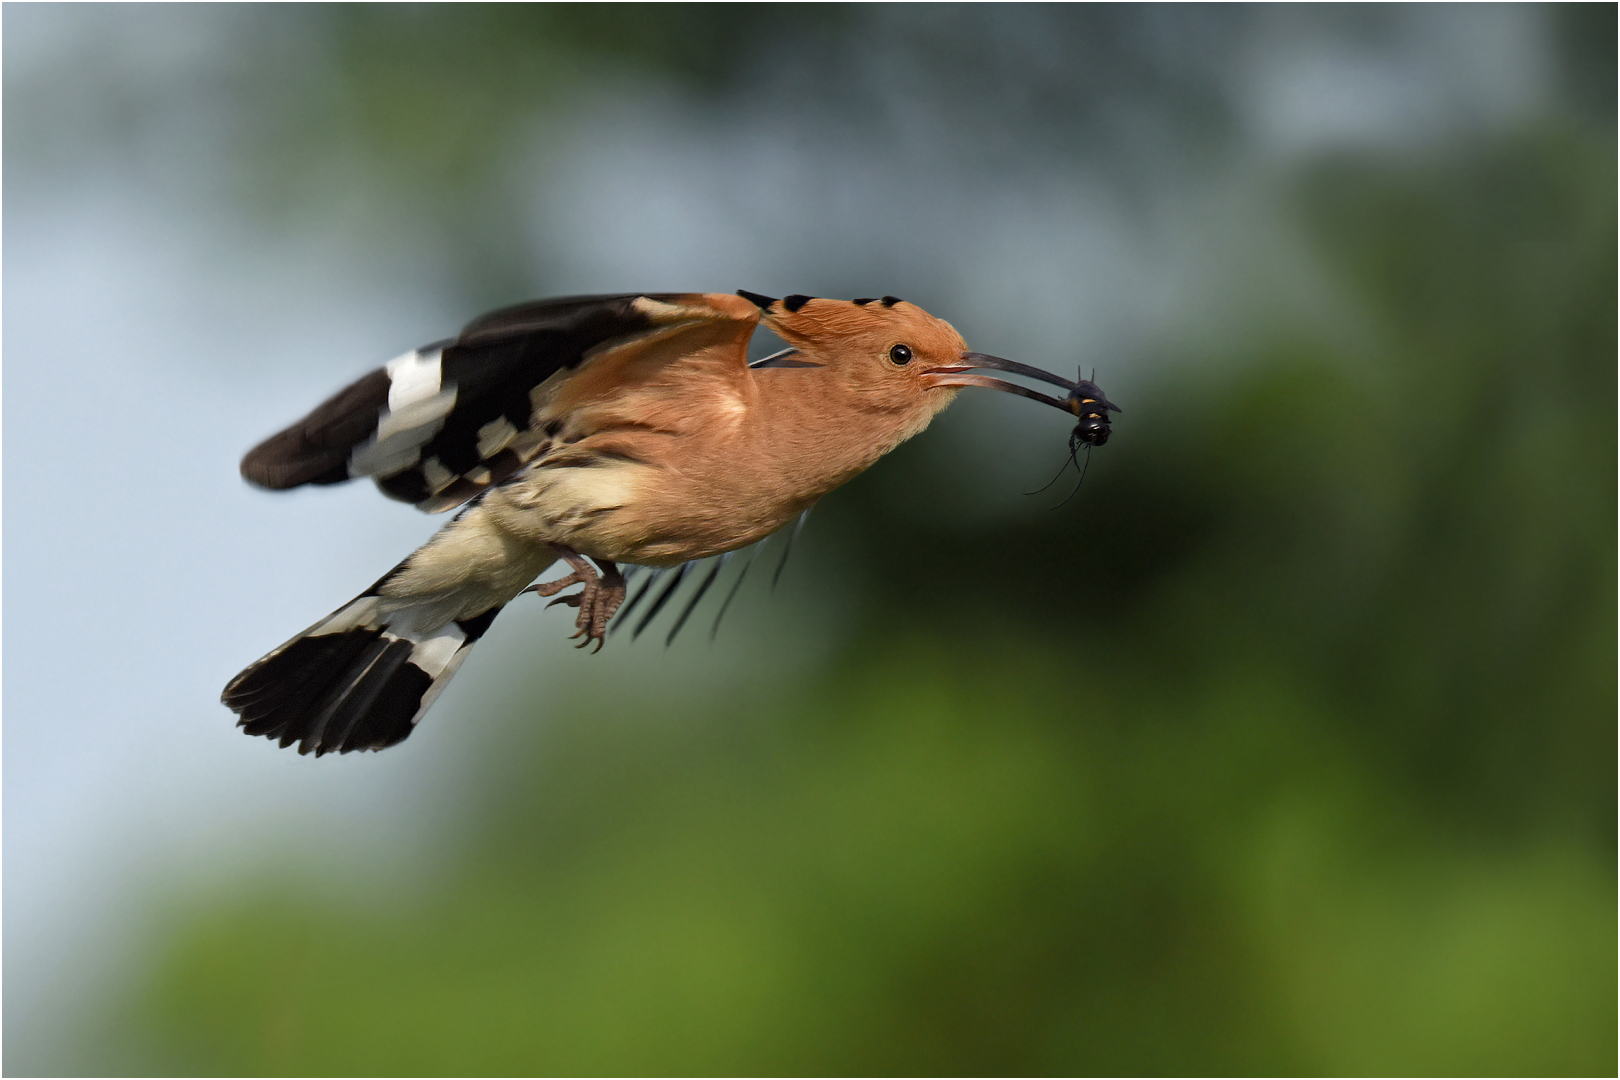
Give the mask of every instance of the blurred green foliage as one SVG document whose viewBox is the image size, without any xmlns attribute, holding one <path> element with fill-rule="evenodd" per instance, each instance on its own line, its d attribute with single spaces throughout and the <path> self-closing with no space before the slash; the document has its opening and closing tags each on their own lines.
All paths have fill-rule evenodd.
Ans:
<svg viewBox="0 0 1620 1080">
<path fill-rule="evenodd" d="M 1615 1071 L 1616 180 L 1613 135 L 1572 123 L 1405 164 L 1363 155 L 1319 161 L 1292 186 L 1293 206 L 1344 298 L 1334 320 L 1279 313 L 1233 353 L 1187 357 L 1130 402 L 1077 497 L 1055 514 L 919 526 L 894 496 L 919 461 L 912 446 L 828 501 L 815 522 L 867 596 L 842 654 L 807 676 L 676 698 L 605 684 L 555 688 L 537 725 L 531 689 L 514 673 L 511 731 L 451 859 L 427 887 L 361 903 L 320 899 L 293 874 L 245 884 L 238 896 L 184 912 L 142 986 L 116 1009 L 94 1068 L 188 1074 L 1268 1074 L 1607 1074 Z M 622 25 L 593 31 L 635 53 L 638 13 L 620 8 Z M 701 49 L 681 50 L 704 78 L 724 77 Z"/>
</svg>

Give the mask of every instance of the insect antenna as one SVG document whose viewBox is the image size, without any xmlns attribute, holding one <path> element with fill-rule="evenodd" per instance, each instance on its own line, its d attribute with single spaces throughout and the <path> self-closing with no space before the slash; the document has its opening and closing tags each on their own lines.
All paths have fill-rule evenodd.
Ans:
<svg viewBox="0 0 1620 1080">
<path fill-rule="evenodd" d="M 1074 459 L 1075 452 L 1071 446 L 1071 452 L 1070 457 L 1063 462 L 1058 471 L 1046 484 L 1038 488 L 1033 491 L 1024 493 L 1026 496 L 1030 496 L 1041 493 L 1051 487 L 1060 477 Z"/>
<path fill-rule="evenodd" d="M 1076 456 L 1078 447 L 1071 440 L 1071 461 L 1075 463 L 1080 475 L 1075 486 L 1063 501 L 1050 509 L 1055 510 L 1060 508 L 1073 498 L 1080 488 L 1089 465 L 1092 447 L 1088 444 L 1086 461 L 1083 466 L 1076 460 Z"/>
</svg>

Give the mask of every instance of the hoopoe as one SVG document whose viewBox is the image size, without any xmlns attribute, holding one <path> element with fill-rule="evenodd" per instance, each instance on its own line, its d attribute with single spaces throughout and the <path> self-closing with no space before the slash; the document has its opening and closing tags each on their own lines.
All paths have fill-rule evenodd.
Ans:
<svg viewBox="0 0 1620 1080">
<path fill-rule="evenodd" d="M 472 321 L 459 336 L 409 352 L 365 376 L 245 455 L 240 472 L 252 484 L 277 490 L 371 476 L 384 493 L 431 513 L 462 507 L 433 537 L 358 597 L 239 673 L 222 693 L 244 731 L 318 754 L 389 747 L 407 737 L 505 604 L 528 590 L 550 597 L 577 583 L 581 591 L 555 600 L 578 607 L 575 637 L 598 648 L 626 593 L 620 563 L 663 568 L 742 548 L 768 536 L 923 428 L 967 385 L 1007 390 L 1067 410 L 1081 420 L 1070 441 L 1102 442 L 1113 406 L 1093 384 L 971 351 L 952 325 L 892 296 L 844 301 L 795 295 L 777 299 L 744 291 L 728 294 L 628 294 L 538 301 L 496 311 Z M 747 344 L 761 320 L 791 347 L 750 365 Z M 971 370 L 997 368 L 1063 387 L 1064 401 Z M 572 572 L 545 584 L 531 584 L 558 559 Z"/>
</svg>

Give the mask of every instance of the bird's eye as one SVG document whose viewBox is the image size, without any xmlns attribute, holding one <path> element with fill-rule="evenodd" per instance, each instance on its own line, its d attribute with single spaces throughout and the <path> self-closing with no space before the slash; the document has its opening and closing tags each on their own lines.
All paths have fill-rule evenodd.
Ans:
<svg viewBox="0 0 1620 1080">
<path fill-rule="evenodd" d="M 904 365 L 909 363 L 913 357 L 911 349 L 906 344 L 896 344 L 889 350 L 889 357 L 894 364 L 899 365 Z"/>
</svg>

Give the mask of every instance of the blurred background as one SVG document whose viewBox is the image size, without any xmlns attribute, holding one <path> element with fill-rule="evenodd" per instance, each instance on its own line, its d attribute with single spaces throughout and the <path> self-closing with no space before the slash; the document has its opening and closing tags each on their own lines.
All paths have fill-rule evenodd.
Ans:
<svg viewBox="0 0 1620 1080">
<path fill-rule="evenodd" d="M 4 1068 L 9 1074 L 1092 1073 L 1612 1074 L 1616 1067 L 1616 14 L 1614 6 L 288 6 L 6 6 L 4 12 Z M 711 644 L 712 599 L 676 643 L 619 633 L 598 657 L 570 649 L 570 613 L 515 603 L 409 741 L 382 754 L 311 760 L 237 733 L 217 694 L 236 670 L 354 595 L 439 524 L 361 485 L 271 496 L 238 480 L 239 454 L 361 373 L 496 306 L 550 294 L 741 289 L 845 297 L 896 293 L 953 322 L 975 348 L 1096 380 L 1125 410 L 1072 500 L 1073 472 L 1033 497 L 1066 457 L 1065 418 L 1012 396 L 969 392 L 931 428 L 816 509 L 776 589 L 756 569 Z"/>
</svg>

